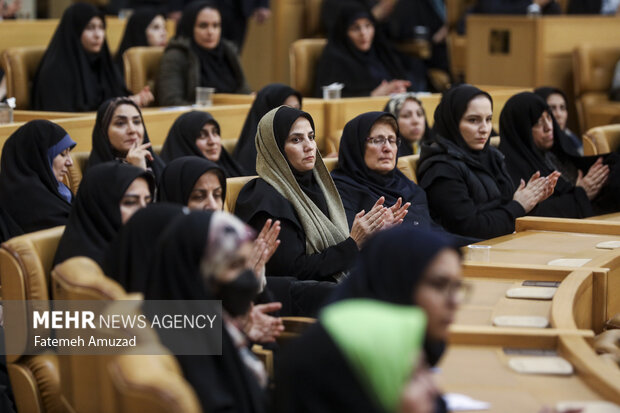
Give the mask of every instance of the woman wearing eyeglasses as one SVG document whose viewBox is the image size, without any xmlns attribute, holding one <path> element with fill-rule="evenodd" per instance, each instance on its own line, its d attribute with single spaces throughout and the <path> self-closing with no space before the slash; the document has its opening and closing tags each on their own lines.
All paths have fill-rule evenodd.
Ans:
<svg viewBox="0 0 620 413">
<path fill-rule="evenodd" d="M 435 122 L 433 128 L 435 136 L 431 144 L 423 144 L 417 171 L 420 186 L 426 191 L 432 216 L 448 231 L 467 236 L 488 239 L 512 233 L 515 229 L 516 218 L 526 215 L 540 202 L 546 199 L 553 193 L 559 174 L 553 173 L 546 177 L 541 177 L 539 172 L 534 173 L 526 184 L 523 179 L 516 188 L 507 170 L 503 155 L 488 143 L 492 127 L 492 100 L 489 94 L 471 85 L 462 85 L 452 89 L 444 94 L 434 114 Z"/>
<path fill-rule="evenodd" d="M 260 230 L 268 219 L 281 222 L 280 245 L 266 266 L 267 276 L 292 276 L 302 280 L 339 281 L 343 279 L 355 260 L 358 250 L 369 236 L 383 227 L 388 216 L 393 217 L 379 202 L 364 211 L 359 211 L 354 220 L 350 231 L 340 197 L 316 147 L 314 125 L 310 114 L 284 105 L 267 113 L 259 123 L 256 139 L 257 157 L 256 168 L 259 178 L 251 181 L 242 189 L 237 200 L 235 213 L 252 227 Z"/>
<path fill-rule="evenodd" d="M 411 225 L 443 232 L 443 228 L 433 222 L 429 212 L 427 199 L 424 190 L 409 179 L 397 168 L 398 148 L 402 144 L 396 119 L 392 114 L 385 112 L 369 112 L 358 116 L 346 124 L 340 142 L 338 161 L 338 168 L 331 174 L 342 200 L 349 223 L 351 226 L 357 212 L 362 209 L 369 210 L 380 197 L 384 201 L 384 205 L 390 207 L 395 225 L 403 221 L 407 225 Z M 474 240 L 462 238 L 458 243 L 467 244 Z"/>
<path fill-rule="evenodd" d="M 246 175 L 245 171 L 233 159 L 222 145 L 219 124 L 209 112 L 192 111 L 183 114 L 176 119 L 169 132 L 162 148 L 161 157 L 167 163 L 178 158 L 188 156 L 199 156 L 216 163 L 224 172 L 227 178 Z"/>
</svg>

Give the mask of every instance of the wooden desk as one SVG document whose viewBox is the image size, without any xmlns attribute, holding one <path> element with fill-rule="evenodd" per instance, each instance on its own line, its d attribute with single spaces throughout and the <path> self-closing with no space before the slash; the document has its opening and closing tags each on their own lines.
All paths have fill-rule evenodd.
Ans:
<svg viewBox="0 0 620 413">
<path fill-rule="evenodd" d="M 620 222 L 620 212 L 616 212 L 618 213 L 613 213 L 587 218 L 589 220 L 607 221 L 614 222 Z"/>
</svg>

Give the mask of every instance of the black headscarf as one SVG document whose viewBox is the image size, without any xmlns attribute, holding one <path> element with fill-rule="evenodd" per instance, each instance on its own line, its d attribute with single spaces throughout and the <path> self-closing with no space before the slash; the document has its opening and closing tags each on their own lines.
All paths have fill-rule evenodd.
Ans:
<svg viewBox="0 0 620 413">
<path fill-rule="evenodd" d="M 214 125 L 219 136 L 220 128 L 219 124 L 211 114 L 207 112 L 197 111 L 192 111 L 183 114 L 176 119 L 171 128 L 164 143 L 161 153 L 161 157 L 165 162 L 169 162 L 177 158 L 187 156 L 198 156 L 206 159 L 203 153 L 195 144 L 196 140 L 200 135 L 200 132 L 206 124 L 210 124 Z M 225 172 L 226 177 L 233 177 L 245 175 L 245 171 L 236 163 L 223 146 L 222 146 L 219 160 L 215 163 Z"/>
<path fill-rule="evenodd" d="M 402 79 L 408 79 L 407 74 L 399 57 L 391 48 L 378 29 L 370 11 L 364 6 L 357 4 L 346 4 L 340 8 L 336 22 L 328 38 L 328 42 L 318 63 L 315 88 L 315 96 L 322 96 L 321 87 L 337 81 L 346 84 L 341 93 L 343 97 L 356 96 L 368 96 L 383 80 Z M 368 18 L 375 26 L 375 35 L 371 49 L 367 52 L 363 52 L 357 49 L 347 36 L 348 28 L 359 18 Z"/>
<path fill-rule="evenodd" d="M 60 241 L 54 260 L 55 265 L 75 256 L 87 256 L 101 265 L 105 251 L 122 226 L 120 208 L 120 202 L 127 189 L 136 178 L 144 178 L 149 185 L 151 193 L 155 192 L 152 174 L 134 166 L 116 162 L 107 162 L 88 169 L 81 183 L 64 233 Z"/>
<path fill-rule="evenodd" d="M 111 122 L 115 111 L 118 107 L 125 104 L 134 106 L 138 110 L 144 126 L 143 145 L 150 142 L 141 111 L 137 105 L 131 99 L 125 98 L 116 98 L 108 100 L 101 105 L 98 110 L 95 124 L 92 135 L 92 150 L 88 161 L 87 168 L 106 162 L 122 159 L 127 155 L 120 153 L 113 148 L 109 140 L 108 131 Z M 154 158 L 152 162 L 147 160 L 147 167 L 150 168 L 158 181 L 166 164 L 153 151 L 151 146 L 148 150 Z"/>
<path fill-rule="evenodd" d="M 81 43 L 82 32 L 93 17 L 100 17 L 106 27 L 104 15 L 92 5 L 83 3 L 76 3 L 67 8 L 43 57 L 33 83 L 31 105 L 33 110 L 48 110 L 74 112 L 92 111 L 97 109 L 102 102 L 112 97 L 129 95 L 123 80 L 113 61 L 108 48 L 107 41 L 104 41 L 101 51 L 95 54 L 86 52 Z"/>
<path fill-rule="evenodd" d="M 401 225 L 389 230 L 381 232 L 371 238 L 364 247 L 363 253 L 359 255 L 355 266 L 347 280 L 336 289 L 333 297 L 334 301 L 344 300 L 354 298 L 367 298 L 379 300 L 401 305 L 415 305 L 414 294 L 428 266 L 439 253 L 446 249 L 452 249 L 460 254 L 458 250 L 450 239 L 436 232 L 432 232 L 417 228 Z M 445 343 L 436 341 L 426 337 L 425 350 L 429 364 L 434 365 L 438 362 L 445 348 Z"/>
<path fill-rule="evenodd" d="M 179 205 L 168 203 L 156 203 L 136 212 L 122 229 L 111 243 L 105 254 L 102 267 L 105 274 L 118 282 L 129 292 L 145 292 L 148 285 L 150 270 L 155 254 L 158 238 L 175 217 L 184 213 L 188 213 L 187 209 Z"/>
<path fill-rule="evenodd" d="M 17 129 L 7 140 L 3 146 L 0 170 L 0 205 L 13 219 L 23 232 L 31 232 L 66 224 L 71 208 L 72 194 L 64 184 L 58 182 L 52 171 L 52 159 L 65 149 L 74 147 L 75 143 L 63 128 L 47 120 L 33 120 Z"/>
<path fill-rule="evenodd" d="M 300 93 L 287 85 L 276 83 L 266 86 L 259 91 L 247 116 L 237 144 L 233 153 L 233 158 L 242 165 L 243 168 L 252 174 L 256 174 L 256 159 L 257 153 L 255 143 L 255 138 L 259 121 L 266 113 L 275 108 L 284 104 L 284 102 L 289 96 L 294 95 L 298 98 L 301 106 L 302 101 L 302 97 Z"/>
<path fill-rule="evenodd" d="M 200 268 L 201 262 L 208 249 L 213 213 L 209 211 L 193 211 L 186 215 L 178 216 L 167 227 L 159 238 L 149 282 L 145 296 L 146 300 L 208 300 L 215 299 L 214 293 L 203 280 Z M 185 377 L 195 390 L 205 411 L 218 411 L 229 410 L 242 413 L 259 413 L 265 410 L 260 389 L 241 360 L 228 332 L 223 328 L 222 335 L 222 356 L 177 356 Z"/>
<path fill-rule="evenodd" d="M 187 206 L 191 192 L 197 180 L 205 173 L 211 171 L 217 175 L 222 189 L 222 202 L 225 202 L 226 188 L 226 179 L 223 170 L 215 163 L 204 158 L 193 156 L 188 156 L 175 159 L 166 166 L 162 175 L 158 195 L 161 201 L 176 203 Z"/>
<path fill-rule="evenodd" d="M 157 16 L 165 17 L 164 15 L 153 8 L 143 8 L 134 11 L 129 18 L 126 24 L 124 34 L 114 60 L 122 73 L 124 70 L 123 55 L 126 50 L 132 47 L 149 46 L 146 33 L 146 29 Z"/>
<path fill-rule="evenodd" d="M 338 168 L 331 174 L 342 199 L 350 227 L 352 224 L 356 213 L 363 208 L 368 211 L 381 196 L 385 196 L 385 205 L 390 206 L 396 203 L 398 198 L 402 196 L 403 202 L 412 202 L 409 213 L 404 218 L 408 221 L 417 221 L 424 226 L 428 226 L 432 224 L 428 209 L 428 204 L 425 193 L 420 187 L 406 177 L 395 165 L 393 170 L 385 174 L 381 174 L 370 169 L 365 162 L 366 138 L 370 136 L 370 130 L 379 119 L 385 116 L 392 118 L 396 122 L 394 116 L 386 112 L 369 112 L 358 116 L 346 124 L 341 138 L 338 159 Z"/>
<path fill-rule="evenodd" d="M 486 96 L 492 104 L 492 99 L 489 94 L 471 85 L 464 84 L 451 89 L 445 93 L 435 111 L 434 116 L 433 134 L 453 143 L 466 156 L 468 160 L 476 163 L 488 173 L 494 180 L 501 194 L 502 200 L 506 202 L 512 199 L 516 188 L 505 170 L 503 159 L 496 149 L 491 147 L 489 138 L 481 151 L 475 151 L 470 149 L 460 132 L 459 126 L 461 119 L 465 113 L 470 101 L 479 96 Z M 419 165 L 423 163 L 426 153 L 422 149 Z M 419 173 L 425 171 L 418 169 Z"/>
<path fill-rule="evenodd" d="M 545 100 L 536 94 L 529 92 L 523 92 L 513 96 L 506 102 L 500 117 L 500 149 L 506 156 L 510 172 L 519 170 L 519 179 L 534 174 L 537 170 L 545 177 L 556 169 L 548 162 L 546 153 L 537 148 L 533 141 L 532 128 L 546 110 L 553 120 L 553 145 L 549 151 L 554 155 L 560 163 L 575 168 L 575 162 L 582 164 L 592 164 L 585 159 L 581 160 L 555 120 L 551 110 Z M 555 191 L 561 193 L 568 191 L 574 186 L 567 180 L 561 177 L 556 186 Z M 517 181 L 516 174 L 512 179 Z"/>
<path fill-rule="evenodd" d="M 275 115 L 273 123 L 274 136 L 277 144 L 281 152 L 287 161 L 296 180 L 302 190 L 329 219 L 330 216 L 326 199 L 320 186 L 316 179 L 312 170 L 304 172 L 298 171 L 291 166 L 284 150 L 284 146 L 290 130 L 296 120 L 301 117 L 308 119 L 314 131 L 315 128 L 312 117 L 306 112 L 286 106 L 282 106 Z"/>
<path fill-rule="evenodd" d="M 423 135 L 417 144 L 421 146 L 422 143 L 432 141 L 432 136 L 431 129 L 428 124 L 425 110 L 422 103 L 413 92 L 404 93 L 393 95 L 387 103 L 383 110 L 392 114 L 398 120 L 400 116 L 400 113 L 405 103 L 410 100 L 416 102 L 422 110 L 424 114 L 424 121 L 425 127 Z M 401 133 L 402 142 L 398 149 L 398 157 L 411 155 L 415 154 L 414 153 L 412 144 L 405 139 Z"/>
<path fill-rule="evenodd" d="M 244 76 L 241 68 L 232 61 L 227 53 L 221 40 L 215 48 L 211 49 L 206 49 L 198 45 L 194 39 L 194 27 L 198 15 L 203 9 L 207 8 L 215 10 L 221 15 L 220 9 L 216 3 L 211 1 L 198 1 L 190 3 L 184 8 L 182 16 L 177 25 L 176 32 L 176 37 L 183 37 L 190 40 L 190 46 L 192 50 L 196 55 L 200 63 L 200 79 L 199 86 L 214 87 L 218 93 L 235 93 L 244 83 Z"/>
</svg>

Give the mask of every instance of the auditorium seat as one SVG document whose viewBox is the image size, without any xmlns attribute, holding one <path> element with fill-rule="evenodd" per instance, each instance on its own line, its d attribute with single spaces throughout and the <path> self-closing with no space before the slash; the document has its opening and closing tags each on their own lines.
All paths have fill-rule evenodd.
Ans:
<svg viewBox="0 0 620 413">
<path fill-rule="evenodd" d="M 222 139 L 221 142 L 223 148 L 231 155 L 233 154 L 235 147 L 237 143 L 238 139 Z"/>
<path fill-rule="evenodd" d="M 235 177 L 226 179 L 226 196 L 225 201 L 224 210 L 233 214 L 235 206 L 239 193 L 245 184 L 251 180 L 258 177 L 256 176 L 246 176 L 242 177 Z"/>
<path fill-rule="evenodd" d="M 335 169 L 336 169 L 338 162 L 338 158 L 334 157 L 328 157 L 330 158 L 325 157 L 324 156 L 323 161 L 327 169 L 330 173 Z"/>
<path fill-rule="evenodd" d="M 1 59 L 7 81 L 7 97 L 16 97 L 16 109 L 30 109 L 30 101 L 32 82 L 36 73 L 46 48 L 45 46 L 30 46 L 28 47 L 18 47 L 6 49 L 2 54 Z"/>
<path fill-rule="evenodd" d="M 284 346 L 292 340 L 298 337 L 308 328 L 316 322 L 316 319 L 308 317 L 280 317 L 283 323 L 285 328 L 283 332 L 277 337 L 276 341 L 280 347 Z"/>
<path fill-rule="evenodd" d="M 139 93 L 145 86 L 149 86 L 153 94 L 155 90 L 155 83 L 159 69 L 161 59 L 164 51 L 164 47 L 133 47 L 126 50 L 123 55 L 123 59 L 125 75 L 125 81 L 128 89 L 135 94 Z"/>
<path fill-rule="evenodd" d="M 419 159 L 419 154 L 413 154 L 415 155 L 402 156 L 398 158 L 397 166 L 400 171 L 408 178 L 413 181 L 417 183 L 417 179 L 416 174 L 417 163 Z"/>
<path fill-rule="evenodd" d="M 600 126 L 591 129 L 586 132 L 584 138 L 584 155 L 590 155 L 605 154 L 617 150 L 620 146 L 620 124 L 615 124 L 613 125 Z M 589 140 L 588 144 L 585 140 Z"/>
<path fill-rule="evenodd" d="M 6 337 L 26 337 L 21 351 L 6 356 L 8 373 L 12 384 L 17 407 L 20 412 L 71 412 L 68 402 L 61 394 L 58 361 L 56 356 L 51 354 L 33 355 L 26 355 L 34 350 L 25 343 L 33 343 L 32 324 L 25 311 L 18 311 L 13 314 L 5 306 L 4 315 L 4 327 Z M 64 230 L 63 226 L 53 228 L 19 236 L 4 242 L 0 247 L 0 278 L 4 300 L 49 300 L 50 274 L 55 253 L 60 239 Z"/>
<path fill-rule="evenodd" d="M 327 39 L 299 39 L 292 43 L 289 52 L 291 87 L 300 92 L 304 96 L 313 96 L 314 92 L 314 87 L 316 68 L 319 59 L 324 48 L 327 43 Z"/>
<path fill-rule="evenodd" d="M 613 102 L 608 99 L 616 63 L 620 60 L 620 47 L 600 47 L 587 44 L 582 44 L 573 51 L 574 82 L 576 101 L 581 130 L 585 131 L 597 126 L 605 125 L 620 122 L 620 102 Z"/>
<path fill-rule="evenodd" d="M 324 0 L 304 0 L 305 18 L 304 20 L 305 24 L 305 37 L 325 37 L 323 30 L 321 19 L 321 11 L 322 5 Z"/>
<path fill-rule="evenodd" d="M 112 388 L 106 373 L 106 365 L 109 360 L 109 356 L 95 355 L 59 355 L 58 360 L 60 375 L 60 386 L 63 396 L 76 412 L 99 411 L 104 402 L 110 399 L 112 394 Z M 110 300 L 127 299 L 127 295 L 123 288 L 115 281 L 105 276 L 99 267 L 92 259 L 85 257 L 75 257 L 65 261 L 54 268 L 51 274 L 52 296 L 53 300 Z M 58 337 L 64 337 L 59 333 Z M 94 393 L 92 389 L 98 389 Z"/>
</svg>

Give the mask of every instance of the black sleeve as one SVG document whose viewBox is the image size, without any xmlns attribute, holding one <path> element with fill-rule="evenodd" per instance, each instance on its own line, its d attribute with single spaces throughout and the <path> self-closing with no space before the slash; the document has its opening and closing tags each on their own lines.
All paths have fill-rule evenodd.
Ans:
<svg viewBox="0 0 620 413">
<path fill-rule="evenodd" d="M 593 215 L 592 205 L 586 194 L 585 190 L 579 187 L 574 187 L 572 191 L 561 194 L 555 194 L 537 205 L 530 213 L 530 215 L 547 217 L 570 218 L 585 218 Z"/>
<path fill-rule="evenodd" d="M 515 231 L 515 219 L 525 215 L 525 211 L 519 203 L 513 200 L 504 205 L 488 209 L 479 208 L 470 196 L 464 182 L 444 177 L 440 177 L 435 179 L 429 187 L 425 188 L 429 202 L 429 208 L 432 213 L 439 218 L 439 221 L 444 228 L 451 232 L 471 237 L 488 239 L 508 234 Z"/>
<path fill-rule="evenodd" d="M 354 240 L 350 237 L 338 244 L 330 247 L 318 254 L 306 255 L 306 242 L 304 234 L 295 224 L 285 219 L 280 219 L 281 224 L 281 230 L 279 235 L 280 245 L 266 266 L 266 272 L 268 276 L 291 276 L 301 280 L 333 281 L 333 275 L 351 268 L 358 252 L 357 246 Z M 267 219 L 279 219 L 271 216 L 265 212 L 259 212 L 250 220 L 249 225 L 259 232 L 262 228 Z"/>
</svg>

